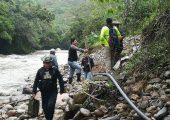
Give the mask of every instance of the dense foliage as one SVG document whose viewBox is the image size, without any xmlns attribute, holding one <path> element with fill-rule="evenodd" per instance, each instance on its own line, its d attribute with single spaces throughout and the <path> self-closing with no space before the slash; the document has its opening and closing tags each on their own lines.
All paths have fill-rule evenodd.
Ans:
<svg viewBox="0 0 170 120">
<path fill-rule="evenodd" d="M 126 29 L 127 35 L 141 34 L 143 29 L 147 26 L 162 12 L 169 7 L 169 0 L 163 0 L 163 2 L 159 0 L 120 0 L 62 0 L 0 0 L 0 53 L 28 53 L 34 50 L 39 49 L 48 49 L 54 47 L 60 47 L 63 49 L 68 49 L 69 41 L 71 37 L 76 37 L 79 42 L 81 46 L 90 47 L 98 45 L 99 36 L 101 28 L 105 23 L 105 19 L 110 16 L 114 20 L 118 20 L 122 22 L 122 26 Z"/>
</svg>

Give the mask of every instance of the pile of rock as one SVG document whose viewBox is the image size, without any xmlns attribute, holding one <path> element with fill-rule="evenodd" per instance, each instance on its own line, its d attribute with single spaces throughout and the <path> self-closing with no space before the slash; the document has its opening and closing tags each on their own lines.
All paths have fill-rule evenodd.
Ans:
<svg viewBox="0 0 170 120">
<path fill-rule="evenodd" d="M 152 78 L 147 81 L 141 80 L 138 78 L 136 79 L 134 78 L 130 80 L 127 80 L 124 85 L 124 91 L 128 94 L 129 98 L 133 101 L 133 103 L 137 105 L 139 109 L 143 111 L 149 118 L 153 118 L 157 120 L 161 120 L 159 119 L 165 120 L 169 120 L 170 118 L 170 75 L 170 71 L 166 71 L 158 78 Z M 116 105 L 115 112 L 124 119 L 133 119 L 137 120 L 141 118 L 136 114 L 134 110 L 133 110 L 129 107 L 127 107 L 128 105 L 124 99 L 118 99 L 122 101 L 120 103 Z M 128 115 L 127 113 L 128 110 Z"/>
</svg>

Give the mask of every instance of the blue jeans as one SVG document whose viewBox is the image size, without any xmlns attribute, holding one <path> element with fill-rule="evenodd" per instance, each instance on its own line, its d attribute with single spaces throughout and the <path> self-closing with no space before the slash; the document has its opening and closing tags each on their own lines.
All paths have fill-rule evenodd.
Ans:
<svg viewBox="0 0 170 120">
<path fill-rule="evenodd" d="M 88 71 L 90 72 L 85 72 L 84 70 L 84 76 L 85 80 L 92 80 L 92 72 Z"/>
<path fill-rule="evenodd" d="M 80 75 L 81 71 L 81 67 L 76 61 L 70 62 L 72 61 L 68 61 L 68 64 L 70 67 L 69 77 L 72 78 L 73 78 L 73 76 L 76 69 L 78 74 L 79 73 Z"/>
<path fill-rule="evenodd" d="M 41 94 L 42 98 L 42 105 L 43 111 L 45 115 L 46 120 L 52 120 L 53 118 L 53 117 L 55 106 L 57 95 L 57 91 L 53 90 L 55 91 L 46 92 L 42 92 Z"/>
</svg>

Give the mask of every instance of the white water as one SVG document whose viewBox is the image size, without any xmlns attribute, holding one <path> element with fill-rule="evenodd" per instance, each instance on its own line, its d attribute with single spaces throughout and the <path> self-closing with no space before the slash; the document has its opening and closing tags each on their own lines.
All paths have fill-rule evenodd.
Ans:
<svg viewBox="0 0 170 120">
<path fill-rule="evenodd" d="M 11 95 L 12 94 L 16 92 L 20 89 L 21 89 L 23 85 L 28 84 L 25 82 L 25 78 L 26 79 L 29 77 L 35 76 L 36 73 L 39 68 L 42 67 L 42 63 L 41 58 L 42 57 L 47 54 L 49 54 L 49 50 L 40 50 L 42 51 L 37 51 L 31 54 L 25 55 L 14 55 L 16 54 L 8 55 L 0 55 L 0 93 L 6 93 Z M 66 64 L 67 62 L 68 51 L 63 51 L 57 51 L 56 53 L 59 65 Z"/>
</svg>

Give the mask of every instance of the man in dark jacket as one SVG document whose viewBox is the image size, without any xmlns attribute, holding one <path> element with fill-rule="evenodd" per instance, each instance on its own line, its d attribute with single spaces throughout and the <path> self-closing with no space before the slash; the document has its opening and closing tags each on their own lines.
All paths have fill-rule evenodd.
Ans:
<svg viewBox="0 0 170 120">
<path fill-rule="evenodd" d="M 77 70 L 77 80 L 78 82 L 82 81 L 80 80 L 81 74 L 81 67 L 78 63 L 77 60 L 78 62 L 78 58 L 77 51 L 85 52 L 89 51 L 86 49 L 78 48 L 77 45 L 77 40 L 74 38 L 72 38 L 71 41 L 71 43 L 68 54 L 68 63 L 70 67 L 69 76 L 69 84 L 73 83 L 72 82 L 75 69 Z"/>
<path fill-rule="evenodd" d="M 59 68 L 58 65 L 57 58 L 55 54 L 56 54 L 56 52 L 54 48 L 53 47 L 50 51 L 50 55 L 53 60 L 52 61 L 52 66 L 54 66 L 58 68 Z"/>
<path fill-rule="evenodd" d="M 53 117 L 55 106 L 58 91 L 57 88 L 57 79 L 59 79 L 60 89 L 60 91 L 61 95 L 64 91 L 64 85 L 62 76 L 57 68 L 53 66 L 52 68 L 52 62 L 51 64 L 52 58 L 49 56 L 44 56 L 42 59 L 43 63 L 43 67 L 40 68 L 37 72 L 35 80 L 33 86 L 33 97 L 35 97 L 37 91 L 37 87 L 39 88 L 41 93 L 42 99 L 42 106 L 45 116 L 46 119 L 48 120 L 52 120 L 53 118 Z"/>
<path fill-rule="evenodd" d="M 94 66 L 94 62 L 92 58 L 86 53 L 85 54 L 85 55 L 82 60 L 81 65 L 83 69 L 84 73 L 84 76 L 85 80 L 91 80 L 92 78 L 92 67 Z"/>
</svg>

